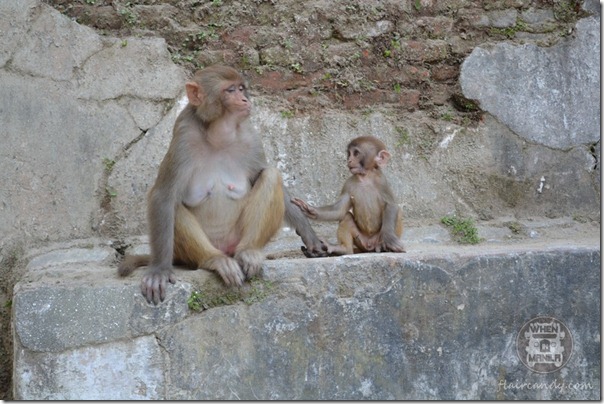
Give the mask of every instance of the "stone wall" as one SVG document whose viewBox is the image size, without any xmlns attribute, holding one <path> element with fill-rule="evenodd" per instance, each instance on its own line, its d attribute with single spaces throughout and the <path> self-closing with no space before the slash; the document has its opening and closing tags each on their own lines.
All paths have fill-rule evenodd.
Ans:
<svg viewBox="0 0 604 404">
<path fill-rule="evenodd" d="M 477 125 L 465 125 L 461 121 L 430 117 L 436 110 L 424 109 L 403 110 L 386 102 L 360 114 L 331 106 L 291 117 L 282 115 L 282 101 L 270 95 L 256 97 L 253 124 L 262 135 L 270 163 L 280 168 L 292 193 L 320 205 L 334 200 L 347 174 L 343 151 L 350 138 L 373 133 L 386 141 L 394 156 L 386 172 L 410 223 L 429 224 L 450 212 L 485 220 L 501 217 L 582 217 L 599 220 L 599 74 L 599 12 L 587 1 L 584 9 L 596 14 L 580 20 L 569 35 L 550 48 L 502 43 L 490 51 L 489 46 L 476 48 L 461 67 L 460 85 L 466 97 L 475 99 L 485 112 Z M 10 177 L 0 191 L 0 247 L 16 240 L 34 243 L 102 235 L 113 239 L 146 232 L 145 198 L 168 144 L 174 119 L 182 105 L 182 90 L 187 72 L 172 63 L 164 41 L 158 38 L 110 38 L 70 20 L 52 8 L 35 0 L 21 2 L 10 0 L 1 5 L 0 81 L 6 95 L 0 100 L 3 119 L 1 131 L 7 150 L 0 158 L 0 168 Z M 472 27 L 501 23 L 495 12 L 487 12 L 488 21 L 476 20 Z M 516 16 L 543 25 L 543 19 L 522 15 Z M 435 98 L 434 88 L 422 97 Z"/>
<path fill-rule="evenodd" d="M 39 255 L 16 288 L 13 305 L 15 337 L 14 399 L 37 400 L 107 399 L 230 400 L 391 400 L 468 399 L 473 400 L 600 399 L 600 271 L 600 251 L 596 239 L 568 247 L 568 241 L 547 245 L 485 246 L 481 248 L 437 245 L 416 247 L 408 254 L 363 255 L 320 259 L 281 259 L 266 262 L 263 279 L 252 282 L 240 291 L 226 290 L 216 276 L 206 271 L 177 270 L 178 284 L 169 287 L 166 301 L 158 307 L 149 306 L 140 294 L 138 276 L 118 280 L 113 269 L 102 262 L 111 258 L 111 249 L 98 245 L 76 255 L 74 249 Z M 554 317 L 568 327 L 566 350 L 558 351 L 567 364 L 551 373 L 538 373 L 521 363 L 516 341 L 525 322 L 543 315 Z M 200 291 L 199 312 L 187 308 L 192 291 Z"/>
<path fill-rule="evenodd" d="M 479 219 L 486 245 L 493 241 L 540 242 L 533 247 L 538 252 L 554 240 L 572 249 L 559 251 L 554 261 L 561 261 L 585 238 L 590 240 L 583 277 L 592 281 L 598 273 L 594 258 L 600 244 L 599 5 L 591 0 L 572 13 L 581 19 L 560 24 L 553 11 L 527 0 L 487 3 L 456 0 L 459 10 L 450 10 L 451 2 L 387 2 L 389 15 L 402 16 L 396 23 L 359 24 L 360 32 L 347 29 L 358 22 L 350 9 L 332 21 L 323 20 L 331 35 L 322 61 L 328 68 L 313 75 L 291 72 L 291 64 L 267 71 L 290 46 L 286 40 L 278 48 L 257 42 L 264 68 L 249 71 L 259 90 L 255 90 L 253 123 L 262 136 L 270 163 L 280 169 L 292 194 L 318 204 L 332 202 L 347 175 L 343 148 L 354 135 L 378 134 L 389 146 L 394 156 L 386 171 L 408 223 L 404 241 L 409 244 L 451 246 L 436 236 L 447 232 L 438 224 L 441 216 L 454 213 Z M 5 174 L 0 186 L 0 385 L 9 393 L 13 365 L 10 354 L 14 350 L 14 398 L 84 397 L 82 386 L 99 377 L 109 383 L 120 379 L 110 372 L 115 363 L 95 362 L 104 350 L 133 357 L 118 375 L 132 374 L 137 361 L 148 361 L 162 369 L 138 375 L 141 397 L 203 397 L 194 387 L 199 379 L 183 379 L 199 370 L 194 360 L 184 370 L 169 370 L 170 358 L 158 342 L 168 324 L 148 326 L 146 318 L 164 315 L 143 305 L 135 283 L 124 283 L 113 275 L 117 251 L 134 244 L 129 236 L 146 234 L 145 199 L 171 136 L 171 127 L 183 103 L 182 90 L 190 65 L 177 65 L 172 41 L 134 30 L 136 36 L 113 37 L 79 24 L 40 0 L 2 0 L 0 3 L 0 169 Z M 391 369 L 406 382 L 402 391 L 392 381 L 368 382 L 345 368 L 349 365 L 322 359 L 307 348 L 285 351 L 286 343 L 277 341 L 283 329 L 271 330 L 270 308 L 283 317 L 283 307 L 291 307 L 287 277 L 272 278 L 281 268 L 339 273 L 348 260 L 268 262 L 264 273 L 283 290 L 259 304 L 266 312 L 260 318 L 244 317 L 266 334 L 252 334 L 285 344 L 273 357 L 266 353 L 268 370 L 286 369 L 291 354 L 309 375 L 324 361 L 331 380 L 344 368 L 341 383 L 293 391 L 290 396 L 283 391 L 302 375 L 273 373 L 268 376 L 283 383 L 273 389 L 249 376 L 250 390 L 233 390 L 235 395 L 251 398 L 259 385 L 259 397 L 496 397 L 476 386 L 494 385 L 500 378 L 490 362 L 484 383 L 460 380 L 448 392 L 434 384 L 435 373 L 404 373 L 394 363 L 380 363 L 390 351 L 410 358 L 411 367 L 435 363 L 448 373 L 459 358 L 421 357 L 422 346 L 401 352 L 400 340 L 366 346 L 381 355 L 351 360 L 377 369 Z M 535 314 L 557 315 L 562 305 L 575 308 L 562 314 L 580 336 L 572 372 L 556 373 L 564 378 L 592 383 L 584 373 L 598 367 L 593 361 L 592 328 L 599 324 L 594 318 L 583 326 L 573 317 L 599 307 L 599 294 L 567 290 L 542 312 L 533 296 L 514 303 L 531 308 L 508 319 L 504 326 L 508 345 L 516 328 Z M 442 310 L 450 285 L 442 289 L 440 280 L 418 278 L 435 251 L 427 249 L 419 258 L 374 257 L 357 258 L 359 266 L 380 272 L 385 264 L 420 288 L 446 292 L 433 310 Z M 183 281 L 172 307 L 180 316 L 169 328 L 227 311 L 227 319 L 252 310 L 242 304 L 192 314 L 184 306 L 189 290 Z M 84 240 L 67 249 L 67 258 L 59 253 L 59 269 L 36 268 L 38 255 L 29 249 L 46 245 L 53 252 L 55 241 Z M 315 311 L 301 311 L 312 318 L 341 315 L 345 306 L 324 300 L 321 293 L 309 300 Z M 247 31 L 233 31 L 225 42 L 209 42 L 214 48 L 202 53 L 213 61 L 225 61 L 223 45 L 238 49 Z M 437 313 L 424 310 L 413 320 L 412 335 L 431 336 L 431 320 Z M 532 274 L 530 280 L 553 274 L 557 288 L 574 281 L 562 273 L 571 263 Z M 78 363 L 101 364 L 107 372 L 74 375 L 71 355 L 80 355 Z M 516 286 L 527 280 L 525 271 L 541 267 L 536 262 L 504 272 Z M 380 316 L 393 315 L 376 294 L 354 305 L 373 307 Z M 379 87 L 363 93 L 363 81 L 355 73 L 376 70 Z M 325 288 L 364 288 L 363 277 L 335 281 Z M 384 46 L 395 31 L 408 36 L 384 59 Z M 159 391 L 149 387 L 167 374 L 181 375 L 185 386 L 158 383 Z M 314 345 L 336 350 L 334 335 L 309 337 Z M 242 361 L 218 375 L 248 371 L 249 358 L 237 350 Z M 399 284 L 394 300 L 410 307 L 412 293 Z M 352 327 L 345 342 L 352 343 L 356 318 L 351 314 L 337 327 Z M 319 86 L 323 96 L 312 91 L 326 74 L 338 69 L 342 74 Z M 481 30 L 494 32 L 501 44 L 479 42 Z M 253 41 L 278 35 L 269 23 Z M 231 397 L 230 385 L 214 386 L 217 397 Z M 549 226 L 549 231 L 524 230 L 519 222 Z M 325 16 L 326 2 L 312 2 L 312 11 Z M 67 302 L 75 301 L 70 320 L 60 315 Z M 371 54 L 366 60 L 359 38 L 371 41 Z M 143 319 L 110 323 L 113 314 Z M 88 255 L 99 245 L 102 261 Z M 479 245 L 472 258 L 481 262 L 483 251 Z M 105 299 L 103 304 L 84 292 L 86 289 Z M 94 325 L 117 326 L 108 334 Z M 495 282 L 494 271 L 479 281 Z M 135 397 L 130 390 L 119 390 L 121 397 Z M 321 38 L 321 32 L 310 32 L 306 39 Z M 433 338 L 432 350 L 446 347 Z M 380 327 L 361 317 L 372 331 Z M 523 21 L 527 30 L 518 32 L 517 21 Z M 375 69 L 383 58 L 388 69 Z M 289 22 L 282 20 L 277 27 L 287 29 Z M 72 375 L 71 381 L 62 378 L 63 371 Z M 480 344 L 503 342 L 488 338 Z M 305 49 L 292 41 L 292 49 Z M 126 378 L 122 388 L 133 386 Z"/>
</svg>

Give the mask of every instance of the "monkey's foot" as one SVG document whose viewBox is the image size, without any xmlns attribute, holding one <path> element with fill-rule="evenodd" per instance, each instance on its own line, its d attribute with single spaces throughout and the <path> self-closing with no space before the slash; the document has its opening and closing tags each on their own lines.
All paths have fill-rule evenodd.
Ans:
<svg viewBox="0 0 604 404">
<path fill-rule="evenodd" d="M 395 241 L 384 242 L 376 248 L 376 252 L 387 252 L 403 253 L 407 252 L 403 244 L 400 240 L 393 240 Z"/>
<path fill-rule="evenodd" d="M 343 245 L 336 245 L 328 244 L 328 252 L 329 256 L 339 256 L 353 254 L 353 251 L 351 247 L 350 249 Z"/>
<path fill-rule="evenodd" d="M 237 260 L 223 255 L 218 255 L 207 260 L 202 266 L 205 269 L 216 271 L 221 277 L 227 286 L 242 286 L 245 276 Z"/>
<path fill-rule="evenodd" d="M 261 272 L 262 268 L 262 264 L 265 258 L 265 256 L 262 251 L 250 249 L 251 250 L 247 250 L 241 251 L 235 254 L 235 258 L 238 262 L 247 280 L 257 275 Z"/>
</svg>

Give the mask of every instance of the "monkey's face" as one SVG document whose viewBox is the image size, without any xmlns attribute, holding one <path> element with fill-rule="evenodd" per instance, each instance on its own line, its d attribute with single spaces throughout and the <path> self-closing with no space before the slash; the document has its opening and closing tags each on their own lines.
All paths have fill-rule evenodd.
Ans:
<svg viewBox="0 0 604 404">
<path fill-rule="evenodd" d="M 227 112 L 237 117 L 241 120 L 245 119 L 250 115 L 252 106 L 247 91 L 245 84 L 241 82 L 237 83 L 230 83 L 223 91 L 223 104 Z"/>
<path fill-rule="evenodd" d="M 359 148 L 355 146 L 351 146 L 348 150 L 348 154 L 347 163 L 348 168 L 353 175 L 362 175 L 366 174 L 366 170 L 365 163 L 366 165 L 365 153 Z"/>
</svg>

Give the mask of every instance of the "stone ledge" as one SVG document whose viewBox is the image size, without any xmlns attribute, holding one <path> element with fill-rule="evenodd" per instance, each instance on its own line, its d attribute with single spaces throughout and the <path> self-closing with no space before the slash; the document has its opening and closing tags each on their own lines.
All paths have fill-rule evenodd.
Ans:
<svg viewBox="0 0 604 404">
<path fill-rule="evenodd" d="M 192 290 L 226 292 L 215 275 L 207 271 L 177 270 L 178 282 L 169 288 L 166 302 L 158 307 L 149 306 L 139 292 L 140 272 L 120 280 L 111 264 L 66 262 L 29 271 L 15 287 L 13 303 L 14 334 L 14 399 L 245 399 L 599 399 L 600 337 L 600 255 L 599 238 L 571 241 L 559 240 L 543 244 L 488 244 L 470 247 L 427 243 L 418 245 L 407 254 L 364 254 L 335 258 L 266 260 L 262 280 L 271 285 L 268 293 L 253 303 L 236 303 L 193 313 L 186 304 Z M 532 372 L 519 361 L 514 342 L 523 323 L 539 315 L 553 316 L 564 322 L 573 335 L 574 347 L 569 363 L 560 371 L 545 375 Z M 581 390 L 507 388 L 513 384 L 561 381 L 592 387 Z"/>
</svg>

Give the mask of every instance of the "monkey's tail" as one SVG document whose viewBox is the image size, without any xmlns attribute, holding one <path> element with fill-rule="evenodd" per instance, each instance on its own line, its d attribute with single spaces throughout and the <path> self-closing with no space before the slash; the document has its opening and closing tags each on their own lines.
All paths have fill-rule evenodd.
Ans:
<svg viewBox="0 0 604 404">
<path fill-rule="evenodd" d="M 124 257 L 123 261 L 119 264 L 118 269 L 118 275 L 124 277 L 130 275 L 136 268 L 149 265 L 151 259 L 150 255 L 130 255 Z"/>
</svg>

